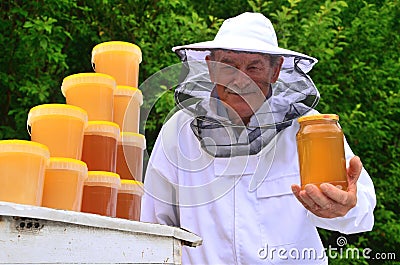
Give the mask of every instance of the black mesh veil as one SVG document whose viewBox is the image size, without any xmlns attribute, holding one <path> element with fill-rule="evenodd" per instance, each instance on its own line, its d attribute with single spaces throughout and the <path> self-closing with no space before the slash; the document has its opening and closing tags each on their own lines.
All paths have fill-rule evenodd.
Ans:
<svg viewBox="0 0 400 265">
<path fill-rule="evenodd" d="M 226 107 L 219 99 L 215 91 L 215 84 L 211 82 L 205 57 L 211 52 L 206 50 L 180 49 L 176 52 L 183 62 L 183 66 L 180 83 L 175 90 L 175 99 L 178 106 L 195 117 L 191 123 L 193 132 L 199 140 L 203 149 L 210 154 L 216 157 L 227 157 L 257 154 L 282 130 L 291 125 L 293 120 L 303 115 L 315 107 L 319 100 L 319 93 L 311 79 L 307 74 L 317 61 L 309 57 L 303 57 L 291 54 L 274 54 L 279 56 L 283 56 L 284 60 L 279 77 L 277 82 L 271 85 L 272 93 L 255 112 L 247 125 L 234 123 L 228 118 Z"/>
</svg>

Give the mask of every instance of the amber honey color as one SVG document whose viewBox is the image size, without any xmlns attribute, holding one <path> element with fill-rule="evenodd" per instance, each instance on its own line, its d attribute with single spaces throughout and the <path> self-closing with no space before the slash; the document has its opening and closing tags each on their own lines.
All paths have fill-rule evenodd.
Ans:
<svg viewBox="0 0 400 265">
<path fill-rule="evenodd" d="M 116 213 L 118 190 L 121 186 L 120 179 L 119 175 L 115 173 L 103 171 L 88 171 L 88 177 L 85 181 L 84 185 L 82 201 L 81 211 L 84 212 L 97 214 L 112 217 L 116 217 Z"/>
<path fill-rule="evenodd" d="M 46 167 L 43 193 L 42 206 L 52 208 L 65 210 L 80 211 L 81 207 L 83 189 L 84 181 L 87 176 L 87 167 L 85 163 L 79 160 L 64 158 L 58 158 L 52 157 L 49 161 L 49 165 Z"/>
<path fill-rule="evenodd" d="M 118 144 L 117 151 L 117 172 L 122 179 L 141 180 L 141 172 L 143 169 L 143 167 L 140 160 L 138 152 L 141 152 L 138 147 L 132 146 L 125 146 L 121 144 Z M 125 154 L 124 152 L 125 149 Z M 129 167 L 128 165 L 129 162 Z"/>
<path fill-rule="evenodd" d="M 314 184 L 318 186 L 323 183 L 330 183 L 344 190 L 347 190 L 346 164 L 344 150 L 344 142 L 343 133 L 337 122 L 337 116 L 325 115 L 322 114 L 315 117 L 303 117 L 299 119 L 300 127 L 299 131 L 296 135 L 299 160 L 301 183 L 302 189 L 307 184 Z"/>
<path fill-rule="evenodd" d="M 128 179 L 142 181 L 143 165 L 143 149 L 139 147 L 119 143 L 117 149 L 117 163 L 116 172 L 120 175 L 121 179 Z"/>
<path fill-rule="evenodd" d="M 114 122 L 120 125 L 121 131 L 128 132 L 138 133 L 139 131 L 140 111 L 140 107 L 143 103 L 142 94 L 140 90 L 133 88 L 125 86 L 117 86 L 114 95 Z"/>
<path fill-rule="evenodd" d="M 49 147 L 51 156 L 56 157 L 65 157 L 69 158 L 80 159 L 82 154 L 84 126 L 84 121 L 71 117 L 55 115 L 50 115 L 39 119 L 32 124 L 31 131 L 31 138 L 32 140 L 43 144 Z"/>
<path fill-rule="evenodd" d="M 81 211 L 83 212 L 92 213 L 112 217 L 116 217 L 117 198 L 118 194 L 118 189 L 113 187 L 101 186 L 93 186 L 85 185 L 83 190 L 83 194 Z"/>
<path fill-rule="evenodd" d="M 139 221 L 140 217 L 141 205 L 141 196 L 137 195 L 138 194 L 125 193 L 119 192 L 118 195 L 117 204 L 117 208 L 116 217 L 121 218 L 132 220 Z"/>
<path fill-rule="evenodd" d="M 5 201 L 9 202 L 39 206 L 41 205 L 43 188 L 44 176 L 46 165 L 49 158 L 49 151 L 47 147 L 33 142 L 21 140 L 2 140 L 0 143 L 0 201 Z"/>
<path fill-rule="evenodd" d="M 113 88 L 108 85 L 96 84 L 89 84 L 81 84 L 75 85 L 66 92 L 66 100 L 67 104 L 78 106 L 86 110 L 88 114 L 88 120 L 96 120 L 113 121 Z"/>
<path fill-rule="evenodd" d="M 81 206 L 83 183 L 83 179 L 78 172 L 74 172 L 63 170 L 47 170 L 45 176 L 45 182 L 44 186 L 43 195 L 42 206 L 52 208 L 58 209 L 80 211 Z"/>
<path fill-rule="evenodd" d="M 144 192 L 143 187 L 143 183 L 139 181 L 130 180 L 122 179 L 121 184 L 118 191 L 117 208 L 117 217 L 132 220 L 139 221 L 140 219 L 141 202 L 141 198 Z"/>
<path fill-rule="evenodd" d="M 111 76 L 98 73 L 80 73 L 78 74 L 71 75 L 64 78 L 61 88 L 61 90 L 66 99 L 66 103 L 72 105 L 77 106 L 87 111 L 88 119 L 91 121 L 96 120 L 113 122 L 113 95 L 116 84 L 115 79 Z"/>
<path fill-rule="evenodd" d="M 41 206 L 44 175 L 45 165 L 43 157 L 27 154 L 16 154 L 0 155 L 0 168 L 2 169 L 7 168 L 8 173 L 0 182 L 0 200 L 3 201 Z"/>
<path fill-rule="evenodd" d="M 87 115 L 86 111 L 78 107 L 72 106 L 65 104 L 45 104 L 34 107 L 29 111 L 27 124 L 30 126 L 31 136 L 31 140 L 45 145 L 49 148 L 51 157 L 63 157 L 76 159 L 80 160 L 82 153 L 83 137 L 84 131 L 87 121 Z"/>
<path fill-rule="evenodd" d="M 116 79 L 117 85 L 123 85 L 127 86 L 138 87 L 138 81 L 140 58 L 136 53 L 125 51 L 119 51 L 109 51 L 99 52 L 94 55 L 93 60 L 94 68 L 97 73 L 102 73 L 107 74 L 112 76 Z"/>
<path fill-rule="evenodd" d="M 89 170 L 94 171 L 103 171 L 116 172 L 117 145 L 117 138 L 101 135 L 85 135 L 84 138 L 83 148 L 82 155 L 82 159 L 87 165 Z"/>
</svg>

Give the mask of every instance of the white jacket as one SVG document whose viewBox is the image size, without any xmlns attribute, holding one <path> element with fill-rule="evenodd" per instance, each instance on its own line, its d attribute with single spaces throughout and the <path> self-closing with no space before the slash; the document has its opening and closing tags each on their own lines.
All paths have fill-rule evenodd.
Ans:
<svg viewBox="0 0 400 265">
<path fill-rule="evenodd" d="M 179 110 L 162 128 L 151 155 L 145 178 L 145 193 L 142 199 L 141 221 L 182 227 L 202 237 L 204 243 L 197 248 L 183 247 L 182 264 L 327 264 L 327 258 L 316 227 L 337 231 L 347 234 L 371 230 L 373 226 L 373 211 L 376 201 L 373 184 L 367 172 L 363 170 L 358 182 L 358 196 L 357 205 L 344 217 L 329 219 L 317 217 L 305 209 L 297 200 L 291 190 L 291 184 L 300 183 L 295 135 L 300 125 L 296 121 L 289 127 L 280 132 L 276 137 L 276 144 L 266 152 L 248 157 L 214 158 L 204 152 L 189 125 L 193 118 L 184 112 Z M 260 168 L 264 171 L 262 181 L 255 191 L 248 191 L 254 174 Z M 354 155 L 346 142 L 345 148 L 347 163 Z"/>
</svg>

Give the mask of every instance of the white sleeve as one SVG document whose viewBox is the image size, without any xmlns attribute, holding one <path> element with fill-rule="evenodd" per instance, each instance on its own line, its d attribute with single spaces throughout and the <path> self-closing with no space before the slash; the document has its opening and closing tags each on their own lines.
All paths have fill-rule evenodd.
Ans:
<svg viewBox="0 0 400 265">
<path fill-rule="evenodd" d="M 357 205 L 349 211 L 345 216 L 334 218 L 321 218 L 308 211 L 308 216 L 315 226 L 330 230 L 338 231 L 345 234 L 349 234 L 363 232 L 372 230 L 374 223 L 374 218 L 373 211 L 376 205 L 376 199 L 374 185 L 367 171 L 363 168 L 357 183 Z M 345 140 L 345 150 L 347 165 L 354 155 L 352 151 Z"/>
<path fill-rule="evenodd" d="M 165 155 L 162 142 L 159 137 L 158 137 L 149 160 L 144 181 L 144 194 L 142 198 L 141 209 L 141 215 L 140 220 L 143 222 L 157 223 L 172 226 L 180 226 L 178 215 L 179 217 L 178 207 L 176 207 L 176 197 L 175 186 L 172 179 L 176 178 L 176 168 L 170 163 Z"/>
</svg>

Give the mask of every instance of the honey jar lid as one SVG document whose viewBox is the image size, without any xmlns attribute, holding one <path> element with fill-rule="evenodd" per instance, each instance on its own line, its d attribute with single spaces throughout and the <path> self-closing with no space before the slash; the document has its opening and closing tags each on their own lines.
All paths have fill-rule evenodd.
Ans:
<svg viewBox="0 0 400 265">
<path fill-rule="evenodd" d="M 128 42 L 118 41 L 107 41 L 109 42 L 104 42 L 96 45 L 92 50 L 92 57 L 91 61 L 93 64 L 94 60 L 94 56 L 98 53 L 113 51 L 123 51 L 133 53 L 137 55 L 140 64 L 142 60 L 142 55 L 140 47 L 134 44 Z"/>
<path fill-rule="evenodd" d="M 111 172 L 105 171 L 88 171 L 88 176 L 84 183 L 84 185 L 89 186 L 103 186 L 115 188 L 119 188 L 121 184 L 121 182 L 119 174 Z"/>
<path fill-rule="evenodd" d="M 336 114 L 314 114 L 316 115 L 303 116 L 297 119 L 299 123 L 306 121 L 317 120 L 333 120 L 337 121 L 339 120 L 339 116 Z"/>
<path fill-rule="evenodd" d="M 28 153 L 41 156 L 48 160 L 50 156 L 50 152 L 48 147 L 45 145 L 33 141 L 12 139 L 13 140 L 0 140 L 0 152 L 3 153 Z"/>
<path fill-rule="evenodd" d="M 58 157 L 50 157 L 49 162 L 49 163 L 46 169 L 49 170 L 67 170 L 79 172 L 84 178 L 87 178 L 88 169 L 86 163 L 80 160 L 70 158 Z"/>
<path fill-rule="evenodd" d="M 143 187 L 143 183 L 139 181 L 124 179 L 121 180 L 121 185 L 118 191 L 120 193 L 126 193 L 135 194 L 141 196 L 142 196 L 144 192 Z"/>
<path fill-rule="evenodd" d="M 140 148 L 144 150 L 145 148 L 146 150 L 146 140 L 144 135 L 138 133 L 128 132 L 121 132 L 120 138 L 118 142 L 119 145 L 135 146 Z"/>
<path fill-rule="evenodd" d="M 116 82 L 115 78 L 109 75 L 101 73 L 77 73 L 79 74 L 74 74 L 66 77 L 64 78 L 61 87 L 61 91 L 65 98 L 66 94 L 66 91 L 72 86 L 79 84 L 102 84 L 110 87 L 114 90 L 116 86 Z"/>
<path fill-rule="evenodd" d="M 128 86 L 117 85 L 116 89 L 114 91 L 114 96 L 126 96 L 134 98 L 139 104 L 140 105 L 144 104 L 143 103 L 143 96 L 141 90 L 138 90 L 140 89 L 134 87 Z"/>
<path fill-rule="evenodd" d="M 101 135 L 105 136 L 112 137 L 118 140 L 120 137 L 120 128 L 118 124 L 113 122 L 105 121 L 89 121 L 86 128 L 85 129 L 84 134 L 87 135 Z"/>
<path fill-rule="evenodd" d="M 76 118 L 82 120 L 86 126 L 88 120 L 88 116 L 87 111 L 77 106 L 66 104 L 59 104 L 53 103 L 55 104 L 44 104 L 36 106 L 30 109 L 27 120 L 27 126 L 31 126 L 34 121 L 43 116 L 57 115 L 64 116 L 68 116 Z"/>
</svg>

